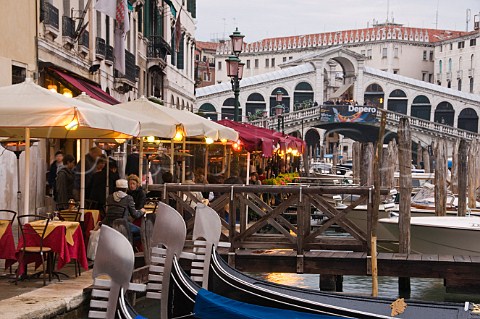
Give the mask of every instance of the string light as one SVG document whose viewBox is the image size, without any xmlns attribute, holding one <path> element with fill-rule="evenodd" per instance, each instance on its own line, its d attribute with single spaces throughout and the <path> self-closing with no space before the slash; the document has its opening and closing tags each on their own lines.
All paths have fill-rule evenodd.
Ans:
<svg viewBox="0 0 480 319">
<path fill-rule="evenodd" d="M 206 144 L 213 144 L 214 142 L 214 140 L 212 138 L 208 137 L 206 137 L 205 140 Z"/>
</svg>

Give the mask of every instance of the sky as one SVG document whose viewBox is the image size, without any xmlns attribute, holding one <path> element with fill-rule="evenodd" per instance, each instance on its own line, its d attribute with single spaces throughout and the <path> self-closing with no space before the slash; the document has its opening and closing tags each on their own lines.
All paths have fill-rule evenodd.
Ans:
<svg viewBox="0 0 480 319">
<path fill-rule="evenodd" d="M 473 30 L 474 15 L 480 13 L 480 0 L 359 0 L 339 0 L 333 1 L 315 0 L 197 0 L 197 22 L 196 39 L 200 41 L 208 41 L 229 36 L 236 27 L 245 35 L 245 42 L 253 42 L 264 38 L 318 33 L 361 28 L 365 28 L 372 25 L 374 19 L 381 23 L 386 21 L 388 12 L 389 19 L 406 26 L 424 28 L 445 29 L 466 31 L 467 9 L 471 9 L 471 17 L 468 30 Z"/>
</svg>

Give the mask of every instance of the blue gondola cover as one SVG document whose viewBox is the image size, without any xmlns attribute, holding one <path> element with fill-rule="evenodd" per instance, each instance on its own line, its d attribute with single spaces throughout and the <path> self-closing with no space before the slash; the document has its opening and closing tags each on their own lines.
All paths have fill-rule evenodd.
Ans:
<svg viewBox="0 0 480 319">
<path fill-rule="evenodd" d="M 281 309 L 259 306 L 245 303 L 226 298 L 203 289 L 201 289 L 197 295 L 194 310 L 195 318 L 202 319 L 278 319 L 282 318 L 297 319 L 331 319 L 345 318 L 343 317 L 324 315 L 320 315 Z"/>
</svg>

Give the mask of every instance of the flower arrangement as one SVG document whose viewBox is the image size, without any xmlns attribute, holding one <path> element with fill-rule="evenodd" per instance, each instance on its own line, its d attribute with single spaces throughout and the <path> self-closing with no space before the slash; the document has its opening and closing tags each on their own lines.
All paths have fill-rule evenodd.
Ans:
<svg viewBox="0 0 480 319">
<path fill-rule="evenodd" d="M 280 174 L 276 177 L 274 178 L 266 179 L 261 183 L 264 185 L 287 185 L 288 183 L 292 183 L 296 177 L 300 177 L 298 173 L 283 173 L 285 174 Z"/>
</svg>

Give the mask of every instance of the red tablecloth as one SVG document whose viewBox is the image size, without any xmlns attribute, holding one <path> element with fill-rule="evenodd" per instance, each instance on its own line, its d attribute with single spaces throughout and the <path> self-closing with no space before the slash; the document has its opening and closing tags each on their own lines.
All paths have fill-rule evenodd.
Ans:
<svg viewBox="0 0 480 319">
<path fill-rule="evenodd" d="M 85 237 L 85 243 L 88 243 L 90 235 L 90 232 L 95 228 L 96 222 L 100 221 L 101 219 L 99 211 L 97 214 L 97 218 L 95 218 L 94 213 L 91 211 L 85 211 L 84 216 Z"/>
<path fill-rule="evenodd" d="M 84 270 L 88 270 L 88 264 L 83 235 L 81 227 L 77 228 L 73 235 L 74 244 L 72 245 L 68 244 L 65 236 L 66 232 L 65 226 L 59 225 L 47 236 L 43 240 L 44 247 L 49 247 L 58 255 L 57 270 L 62 268 L 73 259 L 77 259 L 79 263 Z M 26 238 L 27 242 L 27 246 L 38 246 L 41 239 L 39 235 L 30 235 Z M 41 261 L 39 256 L 30 254 L 25 262 L 29 263 L 32 262 L 36 262 L 36 266 L 40 265 Z M 23 247 L 23 239 L 20 237 L 17 249 L 17 257 L 21 247 Z M 22 274 L 23 270 L 23 263 L 19 265 L 19 274 Z"/>
<path fill-rule="evenodd" d="M 5 264 L 5 268 L 9 268 L 8 267 L 16 262 L 16 254 L 14 240 L 11 223 L 9 223 L 5 232 L 1 238 L 0 239 L 0 259 L 4 259 L 6 260 Z"/>
</svg>

